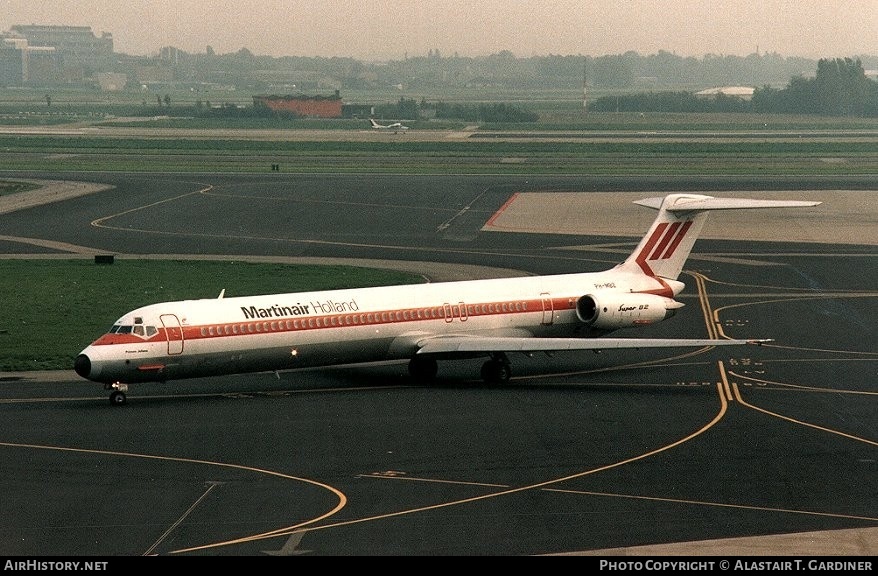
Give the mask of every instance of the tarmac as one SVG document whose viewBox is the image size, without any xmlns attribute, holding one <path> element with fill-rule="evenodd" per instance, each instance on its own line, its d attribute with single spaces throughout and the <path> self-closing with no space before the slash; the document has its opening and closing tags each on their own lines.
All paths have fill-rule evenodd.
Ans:
<svg viewBox="0 0 878 576">
<path fill-rule="evenodd" d="M 852 557 L 849 561 L 870 563 L 858 569 L 875 570 L 871 560 L 878 552 L 878 528 L 863 528 L 712 540 L 597 550 L 560 554 L 566 556 L 728 556 L 743 558 L 756 556 L 813 557 L 821 556 Z M 790 239 L 790 227 L 785 228 L 783 239 L 805 242 L 845 243 L 850 239 L 838 237 L 839 231 L 830 224 L 842 217 L 852 228 L 845 227 L 859 245 L 878 245 L 878 228 L 873 216 L 878 213 L 878 195 L 856 191 L 825 191 L 804 193 L 797 191 L 786 196 L 798 199 L 816 199 L 826 203 L 822 209 L 802 218 L 808 218 L 792 227 L 797 236 Z M 256 257 L 252 261 L 318 264 L 344 264 L 378 268 L 388 268 L 421 274 L 433 281 L 458 280 L 497 276 L 512 277 L 525 275 L 521 271 L 475 266 L 448 265 L 376 260 L 349 260 L 329 258 Z M 570 222 L 563 215 L 589 213 L 564 202 L 547 202 L 544 194 L 521 198 L 516 212 L 510 211 L 491 223 L 495 228 L 523 230 L 523 226 L 535 226 L 532 214 L 549 206 L 560 206 L 565 212 L 550 221 L 557 223 L 553 232 L 574 233 L 590 225 L 592 233 L 607 234 L 611 231 L 594 231 L 592 222 Z M 0 196 L 0 214 L 105 190 L 112 186 L 74 182 L 28 180 L 41 184 L 41 188 L 31 191 Z M 88 258 L 104 252 L 93 249 L 49 241 L 0 236 L 0 239 L 37 244 L 59 250 L 59 254 L 40 255 L 26 254 L 6 254 L 0 258 Z M 54 371 L 0 372 L 0 382 L 65 382 L 81 380 L 72 370 Z M 604 195 L 595 193 L 588 195 L 587 202 L 601 202 L 615 199 L 620 202 L 618 193 Z M 117 254 L 117 258 L 188 258 L 180 255 L 133 255 Z M 226 256 L 192 255 L 193 259 L 230 259 Z M 619 221 L 602 211 L 599 218 L 602 223 Z M 632 227 L 643 230 L 642 222 L 631 222 Z M 535 231 L 548 232 L 541 222 Z M 783 197 L 782 193 L 771 192 L 772 197 Z M 617 225 L 612 232 L 621 233 Z M 626 207 L 630 199 L 623 198 Z M 649 220 L 654 216 L 646 211 Z"/>
</svg>

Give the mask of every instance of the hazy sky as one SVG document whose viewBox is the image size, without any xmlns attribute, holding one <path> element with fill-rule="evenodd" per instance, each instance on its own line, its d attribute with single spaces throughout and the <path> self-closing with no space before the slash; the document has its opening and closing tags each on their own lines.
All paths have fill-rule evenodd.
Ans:
<svg viewBox="0 0 878 576">
<path fill-rule="evenodd" d="M 372 0 L 0 0 L 0 32 L 18 24 L 90 26 L 95 34 L 112 33 L 115 51 L 136 55 L 156 54 L 162 46 L 174 46 L 191 53 L 203 53 L 209 45 L 219 54 L 246 48 L 257 55 L 348 56 L 364 60 L 400 59 L 439 50 L 442 55 L 482 56 L 508 50 L 518 57 L 549 54 L 604 56 L 633 50 L 645 56 L 663 50 L 682 56 L 729 55 L 775 52 L 783 56 L 830 58 L 878 54 L 878 0 Z"/>
</svg>

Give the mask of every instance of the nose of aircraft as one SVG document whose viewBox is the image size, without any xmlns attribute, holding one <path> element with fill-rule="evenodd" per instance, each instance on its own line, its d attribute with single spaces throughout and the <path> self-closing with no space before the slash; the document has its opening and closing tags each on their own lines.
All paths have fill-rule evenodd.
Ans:
<svg viewBox="0 0 878 576">
<path fill-rule="evenodd" d="M 88 379 L 91 373 L 92 367 L 91 359 L 85 354 L 80 354 L 75 358 L 74 365 L 74 369 L 77 374 L 82 377 Z"/>
</svg>

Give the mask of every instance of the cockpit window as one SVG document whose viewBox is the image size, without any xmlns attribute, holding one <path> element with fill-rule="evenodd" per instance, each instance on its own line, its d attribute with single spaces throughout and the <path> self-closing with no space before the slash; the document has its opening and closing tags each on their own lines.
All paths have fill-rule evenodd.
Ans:
<svg viewBox="0 0 878 576">
<path fill-rule="evenodd" d="M 109 331 L 110 334 L 134 334 L 146 338 L 151 337 L 158 333 L 157 327 L 150 325 L 143 325 L 138 323 L 138 325 L 116 324 L 111 327 Z"/>
</svg>

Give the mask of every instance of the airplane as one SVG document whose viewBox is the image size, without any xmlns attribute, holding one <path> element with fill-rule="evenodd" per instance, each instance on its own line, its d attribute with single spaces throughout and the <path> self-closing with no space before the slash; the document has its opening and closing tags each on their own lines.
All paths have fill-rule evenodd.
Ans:
<svg viewBox="0 0 878 576">
<path fill-rule="evenodd" d="M 674 299 L 686 287 L 678 278 L 709 213 L 729 209 L 812 207 L 822 202 L 720 198 L 700 194 L 678 193 L 633 202 L 659 211 L 653 223 L 629 257 L 607 271 L 445 282 L 225 298 L 224 288 L 217 297 L 146 305 L 125 314 L 74 359 L 74 370 L 80 377 L 103 384 L 113 405 L 125 404 L 129 384 L 213 376 L 406 359 L 412 379 L 428 382 L 437 376 L 438 360 L 487 357 L 480 371 L 483 381 L 503 384 L 511 378 L 511 364 L 507 354 L 562 351 L 762 344 L 767 339 L 672 339 L 609 337 L 615 331 L 652 324 L 672 317 L 684 304 Z"/>
<path fill-rule="evenodd" d="M 384 125 L 380 124 L 374 119 L 370 117 L 371 128 L 379 130 L 390 130 L 395 132 L 409 130 L 409 127 L 401 124 L 400 122 L 396 122 L 391 124 Z"/>
</svg>

